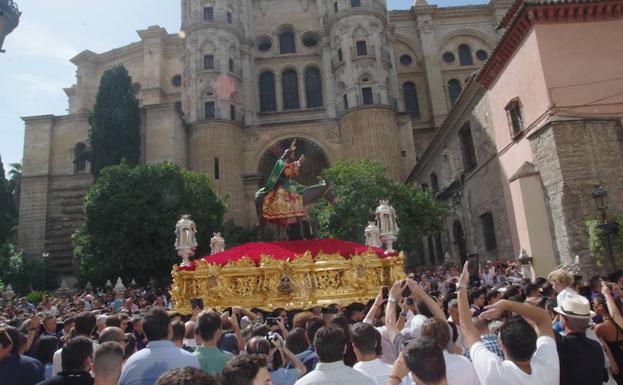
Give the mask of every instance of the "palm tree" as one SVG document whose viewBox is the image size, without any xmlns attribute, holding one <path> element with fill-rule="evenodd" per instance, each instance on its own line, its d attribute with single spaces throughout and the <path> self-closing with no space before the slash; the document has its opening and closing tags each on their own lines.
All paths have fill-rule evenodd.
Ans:
<svg viewBox="0 0 623 385">
<path fill-rule="evenodd" d="M 19 210 L 20 197 L 21 185 L 21 179 L 23 171 L 22 163 L 10 163 L 11 170 L 7 173 L 9 174 L 9 179 L 8 183 L 9 191 L 11 194 L 15 203 L 15 207 Z"/>
</svg>

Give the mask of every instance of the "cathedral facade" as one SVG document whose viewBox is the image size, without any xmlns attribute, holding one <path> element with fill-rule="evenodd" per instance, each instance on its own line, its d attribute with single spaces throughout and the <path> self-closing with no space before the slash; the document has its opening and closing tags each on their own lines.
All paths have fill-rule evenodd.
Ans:
<svg viewBox="0 0 623 385">
<path fill-rule="evenodd" d="M 71 237 L 82 217 L 82 199 L 92 180 L 83 155 L 88 149 L 88 115 L 93 106 L 102 72 L 122 63 L 131 74 L 142 115 L 142 163 L 149 164 L 171 161 L 187 169 L 210 174 L 219 193 L 227 195 L 228 216 L 240 225 L 249 226 L 255 223 L 254 193 L 273 168 L 275 158 L 296 138 L 299 152 L 307 158 L 300 177 L 304 184 L 313 184 L 322 169 L 341 159 L 381 161 L 392 178 L 404 182 L 457 100 L 467 79 L 486 61 L 500 36 L 495 27 L 510 6 L 510 0 L 493 0 L 487 5 L 440 8 L 419 0 L 408 10 L 388 11 L 385 0 L 182 0 L 181 32 L 172 34 L 157 25 L 138 31 L 140 41 L 100 54 L 85 50 L 70 60 L 76 67 L 76 84 L 66 89 L 70 109 L 67 116 L 42 115 L 25 118 L 25 140 L 20 215 L 19 244 L 28 256 L 48 252 L 59 272 L 71 272 Z"/>
</svg>

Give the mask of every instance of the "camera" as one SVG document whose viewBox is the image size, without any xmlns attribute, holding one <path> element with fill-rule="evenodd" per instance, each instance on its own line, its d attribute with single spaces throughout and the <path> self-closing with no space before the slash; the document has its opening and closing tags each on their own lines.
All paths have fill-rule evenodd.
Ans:
<svg viewBox="0 0 623 385">
<path fill-rule="evenodd" d="M 266 317 L 266 323 L 269 327 L 270 326 L 278 325 L 279 317 Z"/>
<path fill-rule="evenodd" d="M 273 332 L 269 332 L 266 336 L 266 339 L 272 342 L 277 342 L 279 340 L 279 336 L 278 334 Z"/>
</svg>

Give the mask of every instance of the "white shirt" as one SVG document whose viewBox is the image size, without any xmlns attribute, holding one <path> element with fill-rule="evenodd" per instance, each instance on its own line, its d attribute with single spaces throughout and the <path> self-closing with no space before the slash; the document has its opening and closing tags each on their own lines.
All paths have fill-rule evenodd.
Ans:
<svg viewBox="0 0 623 385">
<path fill-rule="evenodd" d="M 325 363 L 319 362 L 314 370 L 298 380 L 294 385 L 376 385 L 372 379 L 356 370 L 347 366 L 341 361 L 337 361 L 330 363 Z"/>
<path fill-rule="evenodd" d="M 363 362 L 361 361 L 355 364 L 352 368 L 356 370 L 371 378 L 376 385 L 386 385 L 389 379 L 390 373 L 391 375 L 392 366 L 382 361 L 382 360 L 378 358 L 373 360 Z M 407 377 L 402 380 L 401 385 L 408 385 L 411 383 Z"/>
<path fill-rule="evenodd" d="M 57 375 L 58 373 L 62 371 L 62 358 L 61 351 L 62 353 L 62 348 L 56 351 L 53 356 L 53 376 Z M 98 345 L 97 341 L 93 340 L 92 343 L 94 352 Z"/>
<path fill-rule="evenodd" d="M 466 357 L 451 354 L 444 350 L 443 352 L 446 368 L 446 376 L 448 385 L 479 385 L 480 383 L 472 364 Z"/>
<path fill-rule="evenodd" d="M 503 360 L 494 353 L 490 352 L 482 342 L 476 342 L 471 346 L 470 353 L 476 374 L 482 385 L 559 385 L 559 380 L 560 374 L 558 354 L 555 341 L 552 337 L 546 336 L 542 336 L 537 339 L 537 348 L 530 362 L 532 374 L 528 374 L 523 371 L 512 362 L 508 360 Z"/>
</svg>

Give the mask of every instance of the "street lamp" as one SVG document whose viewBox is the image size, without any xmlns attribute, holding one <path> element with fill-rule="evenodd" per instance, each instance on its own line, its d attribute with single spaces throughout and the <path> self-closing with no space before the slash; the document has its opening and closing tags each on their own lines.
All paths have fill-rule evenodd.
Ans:
<svg viewBox="0 0 623 385">
<path fill-rule="evenodd" d="M 43 289 L 45 292 L 46 286 L 46 274 L 47 266 L 46 261 L 47 263 L 47 258 L 49 257 L 50 253 L 46 251 L 43 251 L 41 254 L 43 261 Z"/>
<path fill-rule="evenodd" d="M 615 261 L 612 243 L 612 236 L 618 232 L 618 225 L 615 223 L 609 223 L 607 216 L 608 202 L 607 200 L 608 192 L 601 184 L 592 192 L 592 196 L 597 209 L 601 214 L 602 224 L 599 224 L 597 227 L 606 234 L 606 241 L 608 256 L 611 262 L 613 270 L 616 270 L 616 263 Z"/>
</svg>

